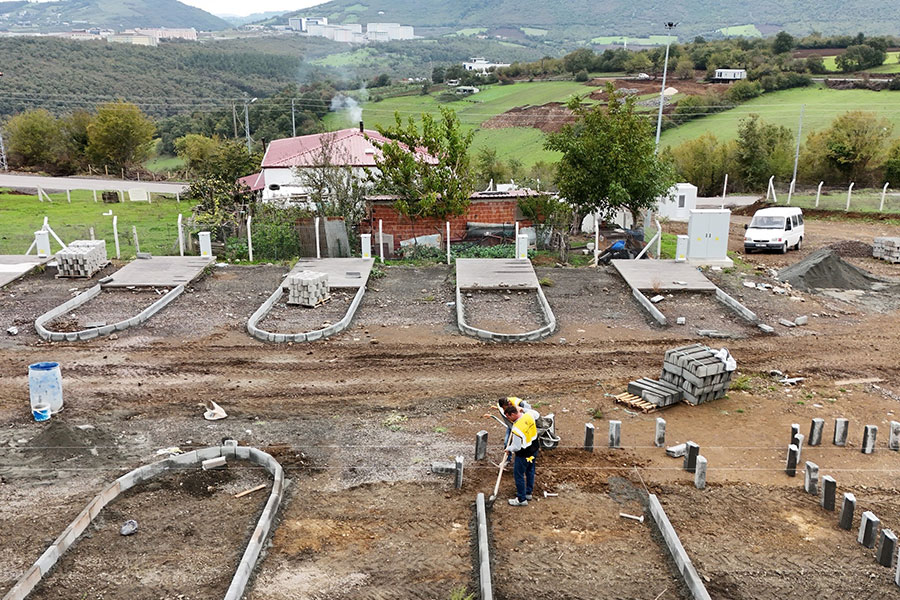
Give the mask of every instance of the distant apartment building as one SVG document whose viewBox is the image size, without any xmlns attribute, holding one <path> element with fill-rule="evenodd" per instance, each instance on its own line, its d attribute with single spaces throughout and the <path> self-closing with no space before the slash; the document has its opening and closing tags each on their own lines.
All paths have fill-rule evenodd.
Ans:
<svg viewBox="0 0 900 600">
<path fill-rule="evenodd" d="M 350 43 L 364 43 L 365 40 L 362 33 L 362 26 L 359 24 L 337 25 L 321 24 L 307 24 L 307 33 L 312 36 L 323 37 L 339 42 Z"/>
<path fill-rule="evenodd" d="M 295 18 L 289 18 L 289 27 L 291 30 L 298 31 L 307 32 L 310 25 L 328 25 L 328 17 L 297 17 Z"/>
<path fill-rule="evenodd" d="M 135 33 L 133 32 L 125 32 L 117 34 L 109 35 L 107 38 L 108 42 L 113 43 L 120 43 L 143 46 L 149 46 L 154 47 L 158 46 L 158 38 L 154 36 Z"/>
<path fill-rule="evenodd" d="M 413 26 L 405 26 L 398 23 L 368 23 L 366 27 L 366 35 L 372 41 L 408 40 L 415 38 Z M 385 33 L 387 36 L 387 40 L 379 39 L 376 40 L 374 35 L 381 39 Z"/>
<path fill-rule="evenodd" d="M 364 34 L 360 24 L 350 24 L 340 25 L 328 24 L 326 19 L 293 19 L 289 19 L 291 29 L 305 32 L 311 36 L 324 37 L 338 42 L 351 43 L 383 42 L 414 39 L 414 28 L 396 23 L 370 23 L 366 25 L 366 30 Z"/>
<path fill-rule="evenodd" d="M 153 36 L 159 39 L 179 39 L 193 41 L 198 40 L 197 31 L 193 28 L 136 28 L 134 32 L 144 35 Z"/>
<path fill-rule="evenodd" d="M 60 37 L 79 41 L 102 40 L 104 37 L 99 30 L 71 30 L 73 31 L 56 34 Z"/>
<path fill-rule="evenodd" d="M 462 63 L 464 68 L 468 71 L 472 71 L 479 75 L 484 75 L 493 70 L 504 67 L 509 67 L 510 63 L 496 63 L 488 61 L 482 57 L 473 57 L 467 62 Z"/>
</svg>

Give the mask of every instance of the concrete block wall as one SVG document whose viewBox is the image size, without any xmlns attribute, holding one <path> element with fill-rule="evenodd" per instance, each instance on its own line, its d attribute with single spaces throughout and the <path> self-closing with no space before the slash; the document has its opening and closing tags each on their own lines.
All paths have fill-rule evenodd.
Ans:
<svg viewBox="0 0 900 600">
<path fill-rule="evenodd" d="M 16 582 L 2 600 L 24 600 L 41 580 L 55 565 L 60 557 L 85 530 L 101 511 L 121 493 L 137 484 L 169 470 L 191 466 L 198 467 L 203 460 L 231 453 L 262 467 L 273 477 L 273 486 L 262 514 L 244 552 L 225 596 L 225 600 L 239 600 L 243 595 L 264 543 L 267 538 L 283 498 L 284 486 L 283 468 L 272 456 L 255 448 L 214 446 L 193 451 L 137 468 L 115 480 L 94 497 L 38 559 Z"/>
<path fill-rule="evenodd" d="M 458 286 L 456 292 L 456 300 L 457 322 L 460 333 L 488 341 L 509 342 L 538 341 L 552 334 L 555 330 L 557 325 L 555 316 L 541 288 L 537 288 L 538 299 L 542 310 L 545 325 L 538 329 L 529 332 L 514 334 L 497 333 L 477 328 L 469 325 L 465 318 L 462 292 Z"/>
<path fill-rule="evenodd" d="M 184 290 L 184 286 L 180 285 L 172 289 L 151 305 L 135 316 L 119 322 L 101 327 L 82 330 L 75 332 L 57 332 L 46 329 L 45 324 L 70 311 L 86 303 L 102 291 L 101 285 L 97 285 L 82 293 L 70 300 L 38 317 L 35 321 L 35 328 L 39 336 L 43 339 L 51 341 L 85 341 L 142 324 L 177 298 Z"/>
<path fill-rule="evenodd" d="M 366 288 L 362 286 L 358 290 L 345 315 L 341 320 L 327 327 L 309 332 L 302 333 L 284 334 L 269 332 L 258 327 L 258 324 L 280 299 L 284 292 L 280 286 L 251 316 L 247 324 L 248 333 L 257 340 L 277 343 L 292 342 L 309 342 L 326 338 L 341 332 L 349 326 L 364 296 Z"/>
</svg>

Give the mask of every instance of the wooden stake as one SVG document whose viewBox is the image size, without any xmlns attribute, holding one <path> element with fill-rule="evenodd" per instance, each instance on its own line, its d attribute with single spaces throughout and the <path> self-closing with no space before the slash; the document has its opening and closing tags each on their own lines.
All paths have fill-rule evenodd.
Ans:
<svg viewBox="0 0 900 600">
<path fill-rule="evenodd" d="M 246 490 L 234 495 L 234 498 L 240 498 L 242 497 L 263 489 L 267 487 L 267 484 L 261 484 L 257 486 Z"/>
</svg>

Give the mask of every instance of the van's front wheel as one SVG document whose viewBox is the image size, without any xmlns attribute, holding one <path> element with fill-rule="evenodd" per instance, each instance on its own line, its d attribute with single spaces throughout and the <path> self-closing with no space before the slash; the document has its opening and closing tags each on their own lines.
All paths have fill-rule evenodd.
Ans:
<svg viewBox="0 0 900 600">
<path fill-rule="evenodd" d="M 782 254 L 786 254 L 788 251 L 788 243 L 785 241 L 782 246 L 780 250 L 781 255 Z"/>
</svg>

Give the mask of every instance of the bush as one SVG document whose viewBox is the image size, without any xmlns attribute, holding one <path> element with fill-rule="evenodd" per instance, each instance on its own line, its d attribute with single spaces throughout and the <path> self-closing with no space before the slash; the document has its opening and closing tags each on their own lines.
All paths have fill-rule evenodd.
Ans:
<svg viewBox="0 0 900 600">
<path fill-rule="evenodd" d="M 578 71 L 575 76 L 575 81 L 578 82 L 584 82 L 588 81 L 589 77 L 588 71 L 583 69 L 579 71 Z"/>
<path fill-rule="evenodd" d="M 726 93 L 726 97 L 731 101 L 737 103 L 743 102 L 762 95 L 762 87 L 759 82 L 753 82 L 745 80 L 741 80 L 733 84 Z"/>
<path fill-rule="evenodd" d="M 232 262 L 239 260 L 245 260 L 249 259 L 249 251 L 246 239 L 238 237 L 228 237 L 225 243 L 225 252 L 227 261 Z"/>
<path fill-rule="evenodd" d="M 896 91 L 900 91 L 900 76 L 897 76 L 892 79 L 889 83 L 888 88 L 890 90 Z"/>
</svg>

